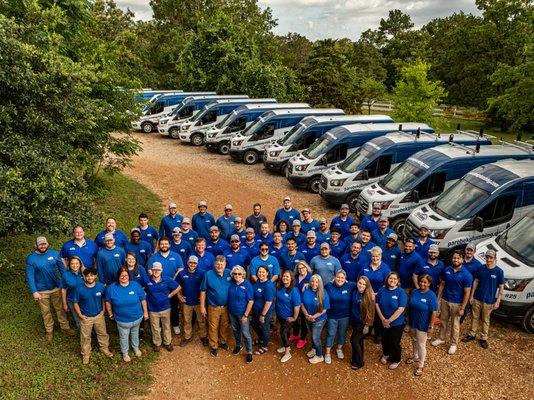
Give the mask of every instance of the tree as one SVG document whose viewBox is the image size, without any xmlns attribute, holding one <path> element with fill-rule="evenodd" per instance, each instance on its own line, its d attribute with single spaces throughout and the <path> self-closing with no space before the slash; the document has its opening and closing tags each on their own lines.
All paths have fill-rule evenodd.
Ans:
<svg viewBox="0 0 534 400">
<path fill-rule="evenodd" d="M 359 90 L 358 90 L 361 101 L 368 109 L 368 114 L 371 115 L 371 107 L 377 100 L 382 99 L 386 96 L 386 89 L 383 83 L 379 81 L 372 77 L 364 77 L 359 84 Z"/>
<path fill-rule="evenodd" d="M 437 106 L 446 94 L 439 81 L 429 81 L 427 76 L 431 65 L 419 60 L 413 64 L 405 66 L 401 69 L 401 75 L 392 95 L 392 99 L 394 106 L 393 119 L 400 121 L 414 121 L 432 124 L 438 122 L 433 115 L 435 107 Z"/>
<path fill-rule="evenodd" d="M 277 39 L 280 43 L 280 50 L 283 64 L 291 70 L 298 74 L 300 73 L 307 63 L 313 48 L 312 42 L 305 37 L 297 33 L 289 33 L 285 36 L 277 37 Z"/>
</svg>

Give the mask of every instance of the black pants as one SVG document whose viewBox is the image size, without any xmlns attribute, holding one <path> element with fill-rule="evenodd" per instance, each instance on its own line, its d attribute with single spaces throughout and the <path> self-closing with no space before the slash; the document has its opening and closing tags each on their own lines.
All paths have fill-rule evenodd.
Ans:
<svg viewBox="0 0 534 400">
<path fill-rule="evenodd" d="M 364 337 L 363 330 L 365 325 L 359 321 L 351 321 L 352 329 L 351 339 L 352 353 L 352 357 L 351 362 L 352 366 L 355 366 L 360 368 L 364 366 Z"/>
<path fill-rule="evenodd" d="M 307 322 L 306 324 L 306 319 L 302 311 L 300 311 L 299 314 L 298 318 L 293 325 L 293 331 L 294 335 L 299 335 L 301 340 L 306 340 L 306 338 L 308 331 Z"/>
<path fill-rule="evenodd" d="M 171 311 L 170 315 L 171 321 L 171 325 L 172 327 L 179 326 L 179 320 L 180 308 L 178 299 L 176 295 L 170 299 L 171 305 Z"/>
<path fill-rule="evenodd" d="M 280 328 L 280 336 L 283 347 L 290 347 L 289 335 L 292 327 L 293 327 L 294 323 L 292 322 L 287 322 L 287 320 L 279 318 Z"/>
<path fill-rule="evenodd" d="M 402 350 L 401 345 L 401 340 L 404 329 L 404 324 L 388 328 L 381 327 L 382 337 L 381 335 L 383 354 L 389 357 L 388 361 L 392 363 L 397 363 L 401 361 L 401 354 Z"/>
<path fill-rule="evenodd" d="M 379 339 L 381 336 L 381 332 L 383 328 L 382 323 L 378 315 L 378 313 L 375 313 L 375 316 L 373 324 L 373 336 L 375 343 L 378 343 Z"/>
</svg>

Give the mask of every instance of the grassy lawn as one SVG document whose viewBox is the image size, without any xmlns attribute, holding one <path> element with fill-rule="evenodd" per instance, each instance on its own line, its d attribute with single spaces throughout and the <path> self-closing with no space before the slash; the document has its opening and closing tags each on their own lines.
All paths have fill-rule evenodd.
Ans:
<svg viewBox="0 0 534 400">
<path fill-rule="evenodd" d="M 123 363 L 118 351 L 118 337 L 114 323 L 108 325 L 111 341 L 110 349 L 116 354 L 111 362 L 98 352 L 98 347 L 94 341 L 90 365 L 82 366 L 78 337 L 70 337 L 58 332 L 59 328 L 56 322 L 53 344 L 47 345 L 44 339 L 44 328 L 39 308 L 32 298 L 27 288 L 24 276 L 25 258 L 32 250 L 34 236 L 18 235 L 0 240 L 0 345 L 0 399 L 108 399 L 143 393 L 150 382 L 150 362 L 154 357 L 145 341 L 141 349 L 147 350 L 141 360 L 134 359 L 130 365 Z M 158 197 L 137 183 L 121 175 L 102 177 L 99 183 L 97 208 L 103 224 L 106 216 L 114 215 L 120 229 L 127 231 L 137 223 L 137 216 L 142 210 L 152 216 L 152 224 L 159 220 L 162 211 Z M 49 242 L 58 250 L 67 237 L 49 236 Z M 86 233 L 92 238 L 104 227 L 98 226 Z"/>
</svg>

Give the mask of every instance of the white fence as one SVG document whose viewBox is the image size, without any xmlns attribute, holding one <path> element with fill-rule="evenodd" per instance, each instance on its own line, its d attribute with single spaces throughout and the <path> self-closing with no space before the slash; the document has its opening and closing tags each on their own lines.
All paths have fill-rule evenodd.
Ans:
<svg viewBox="0 0 534 400">
<path fill-rule="evenodd" d="M 479 110 L 475 108 L 462 107 L 445 105 L 440 105 L 434 109 L 434 116 L 441 116 L 449 118 L 467 119 L 474 120 L 487 120 L 486 116 Z M 394 106 L 392 102 L 388 101 L 375 101 L 371 106 L 372 111 L 382 112 L 386 112 L 390 113 L 394 110 Z"/>
</svg>

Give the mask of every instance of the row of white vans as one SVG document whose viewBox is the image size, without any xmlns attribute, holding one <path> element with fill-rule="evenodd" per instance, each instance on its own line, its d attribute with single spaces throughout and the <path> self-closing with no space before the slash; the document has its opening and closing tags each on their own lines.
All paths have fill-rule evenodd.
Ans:
<svg viewBox="0 0 534 400">
<path fill-rule="evenodd" d="M 492 144 L 493 137 L 472 131 L 458 131 L 446 135 L 435 133 L 431 127 L 421 123 L 396 123 L 386 115 L 356 116 L 346 115 L 341 109 L 317 109 L 303 103 L 277 103 L 275 99 L 250 99 L 245 96 L 220 96 L 210 93 L 180 93 L 182 100 L 173 107 L 161 110 L 160 114 L 149 113 L 132 126 L 147 132 L 143 125 L 149 123 L 162 134 L 199 146 L 205 144 L 209 150 L 229 155 L 234 159 L 249 164 L 263 161 L 266 169 L 284 174 L 293 185 L 318 193 L 331 205 L 346 203 L 360 216 L 371 212 L 373 203 L 380 203 L 383 215 L 389 217 L 393 229 L 402 236 L 416 237 L 421 226 L 427 226 L 444 256 L 472 241 L 479 242 L 479 258 L 487 248 L 499 249 L 500 264 L 507 278 L 505 294 L 499 313 L 520 321 L 529 332 L 534 332 L 534 209 L 534 151 L 532 143 L 522 142 Z"/>
</svg>

